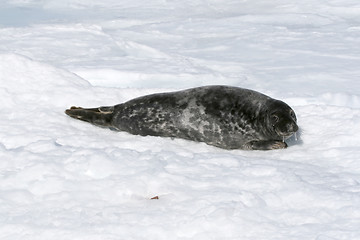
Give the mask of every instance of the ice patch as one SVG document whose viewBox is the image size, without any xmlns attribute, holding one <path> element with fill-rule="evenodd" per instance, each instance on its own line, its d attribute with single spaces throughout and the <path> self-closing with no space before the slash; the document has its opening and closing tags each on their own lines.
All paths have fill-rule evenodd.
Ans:
<svg viewBox="0 0 360 240">
<path fill-rule="evenodd" d="M 351 108 L 360 108 L 360 96 L 358 95 L 349 94 L 343 93 L 325 93 L 320 96 L 321 101 L 325 102 L 324 103 L 324 104 L 338 106 L 346 107 Z"/>
<path fill-rule="evenodd" d="M 179 73 L 175 74 L 167 73 L 156 73 L 158 74 L 132 71 L 124 71 L 112 69 L 103 69 L 93 68 L 91 69 L 72 69 L 72 71 L 83 78 L 88 80 L 93 86 L 128 88 L 151 88 L 154 86 L 163 86 L 170 89 L 181 89 L 207 85 L 217 85 L 221 84 L 234 85 L 240 80 L 233 78 L 226 78 L 210 73 Z"/>
<path fill-rule="evenodd" d="M 326 17 L 314 14 L 297 14 L 276 14 L 258 15 L 256 14 L 239 17 L 239 21 L 247 22 L 252 23 L 257 23 L 269 25 L 275 25 L 296 27 L 306 27 L 326 25 L 330 24 L 334 21 Z"/>
</svg>

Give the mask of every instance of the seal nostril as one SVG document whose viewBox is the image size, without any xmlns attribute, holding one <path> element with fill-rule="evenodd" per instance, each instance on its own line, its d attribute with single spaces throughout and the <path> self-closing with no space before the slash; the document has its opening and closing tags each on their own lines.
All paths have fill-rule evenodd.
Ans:
<svg viewBox="0 0 360 240">
<path fill-rule="evenodd" d="M 297 132 L 299 128 L 295 123 L 294 128 L 294 132 Z"/>
<path fill-rule="evenodd" d="M 294 123 L 289 123 L 288 125 L 287 123 L 287 128 L 289 132 L 297 132 L 298 128 L 298 126 Z"/>
</svg>

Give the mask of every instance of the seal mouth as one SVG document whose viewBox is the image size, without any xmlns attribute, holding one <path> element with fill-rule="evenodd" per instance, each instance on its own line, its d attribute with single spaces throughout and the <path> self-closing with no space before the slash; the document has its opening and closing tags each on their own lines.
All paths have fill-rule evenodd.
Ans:
<svg viewBox="0 0 360 240">
<path fill-rule="evenodd" d="M 292 123 L 273 125 L 275 133 L 284 141 L 289 138 L 297 132 L 299 128 L 295 122 Z"/>
<path fill-rule="evenodd" d="M 295 139 L 296 137 L 296 133 L 298 129 L 297 127 L 293 130 L 291 131 L 283 132 L 275 127 L 274 126 L 274 130 L 277 135 L 284 141 L 294 135 L 295 135 Z"/>
<path fill-rule="evenodd" d="M 294 132 L 290 134 L 288 133 L 289 134 L 279 135 L 281 136 L 283 141 L 284 141 L 294 135 L 296 135 L 296 132 Z"/>
<path fill-rule="evenodd" d="M 283 133 L 276 131 L 277 135 L 282 138 L 283 142 L 284 141 L 289 138 L 294 134 L 295 134 L 295 132 L 287 133 Z"/>
</svg>

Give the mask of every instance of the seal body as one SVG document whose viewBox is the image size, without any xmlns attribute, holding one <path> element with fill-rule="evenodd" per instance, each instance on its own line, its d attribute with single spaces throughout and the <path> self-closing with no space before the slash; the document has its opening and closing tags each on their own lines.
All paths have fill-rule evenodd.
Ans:
<svg viewBox="0 0 360 240">
<path fill-rule="evenodd" d="M 146 135 L 188 139 L 227 149 L 239 149 L 266 150 L 284 148 L 288 147 L 284 141 L 298 130 L 295 113 L 286 103 L 269 97 L 256 91 L 236 87 L 222 86 L 205 86 L 176 92 L 154 94 L 136 98 L 127 102 L 113 106 L 86 109 L 77 107 L 70 108 L 65 112 L 71 117 L 86 121 L 96 125 L 120 131 L 125 131 L 137 135 L 148 136 Z"/>
</svg>

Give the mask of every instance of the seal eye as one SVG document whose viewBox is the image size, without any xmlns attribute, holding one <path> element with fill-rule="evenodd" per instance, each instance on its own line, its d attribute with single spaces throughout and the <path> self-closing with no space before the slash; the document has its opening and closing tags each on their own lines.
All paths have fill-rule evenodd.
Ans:
<svg viewBox="0 0 360 240">
<path fill-rule="evenodd" d="M 274 123 L 277 123 L 279 121 L 279 117 L 276 115 L 272 115 L 272 121 L 273 119 Z"/>
<path fill-rule="evenodd" d="M 295 121 L 296 119 L 296 118 L 295 114 L 293 110 L 290 111 L 290 115 Z"/>
</svg>

